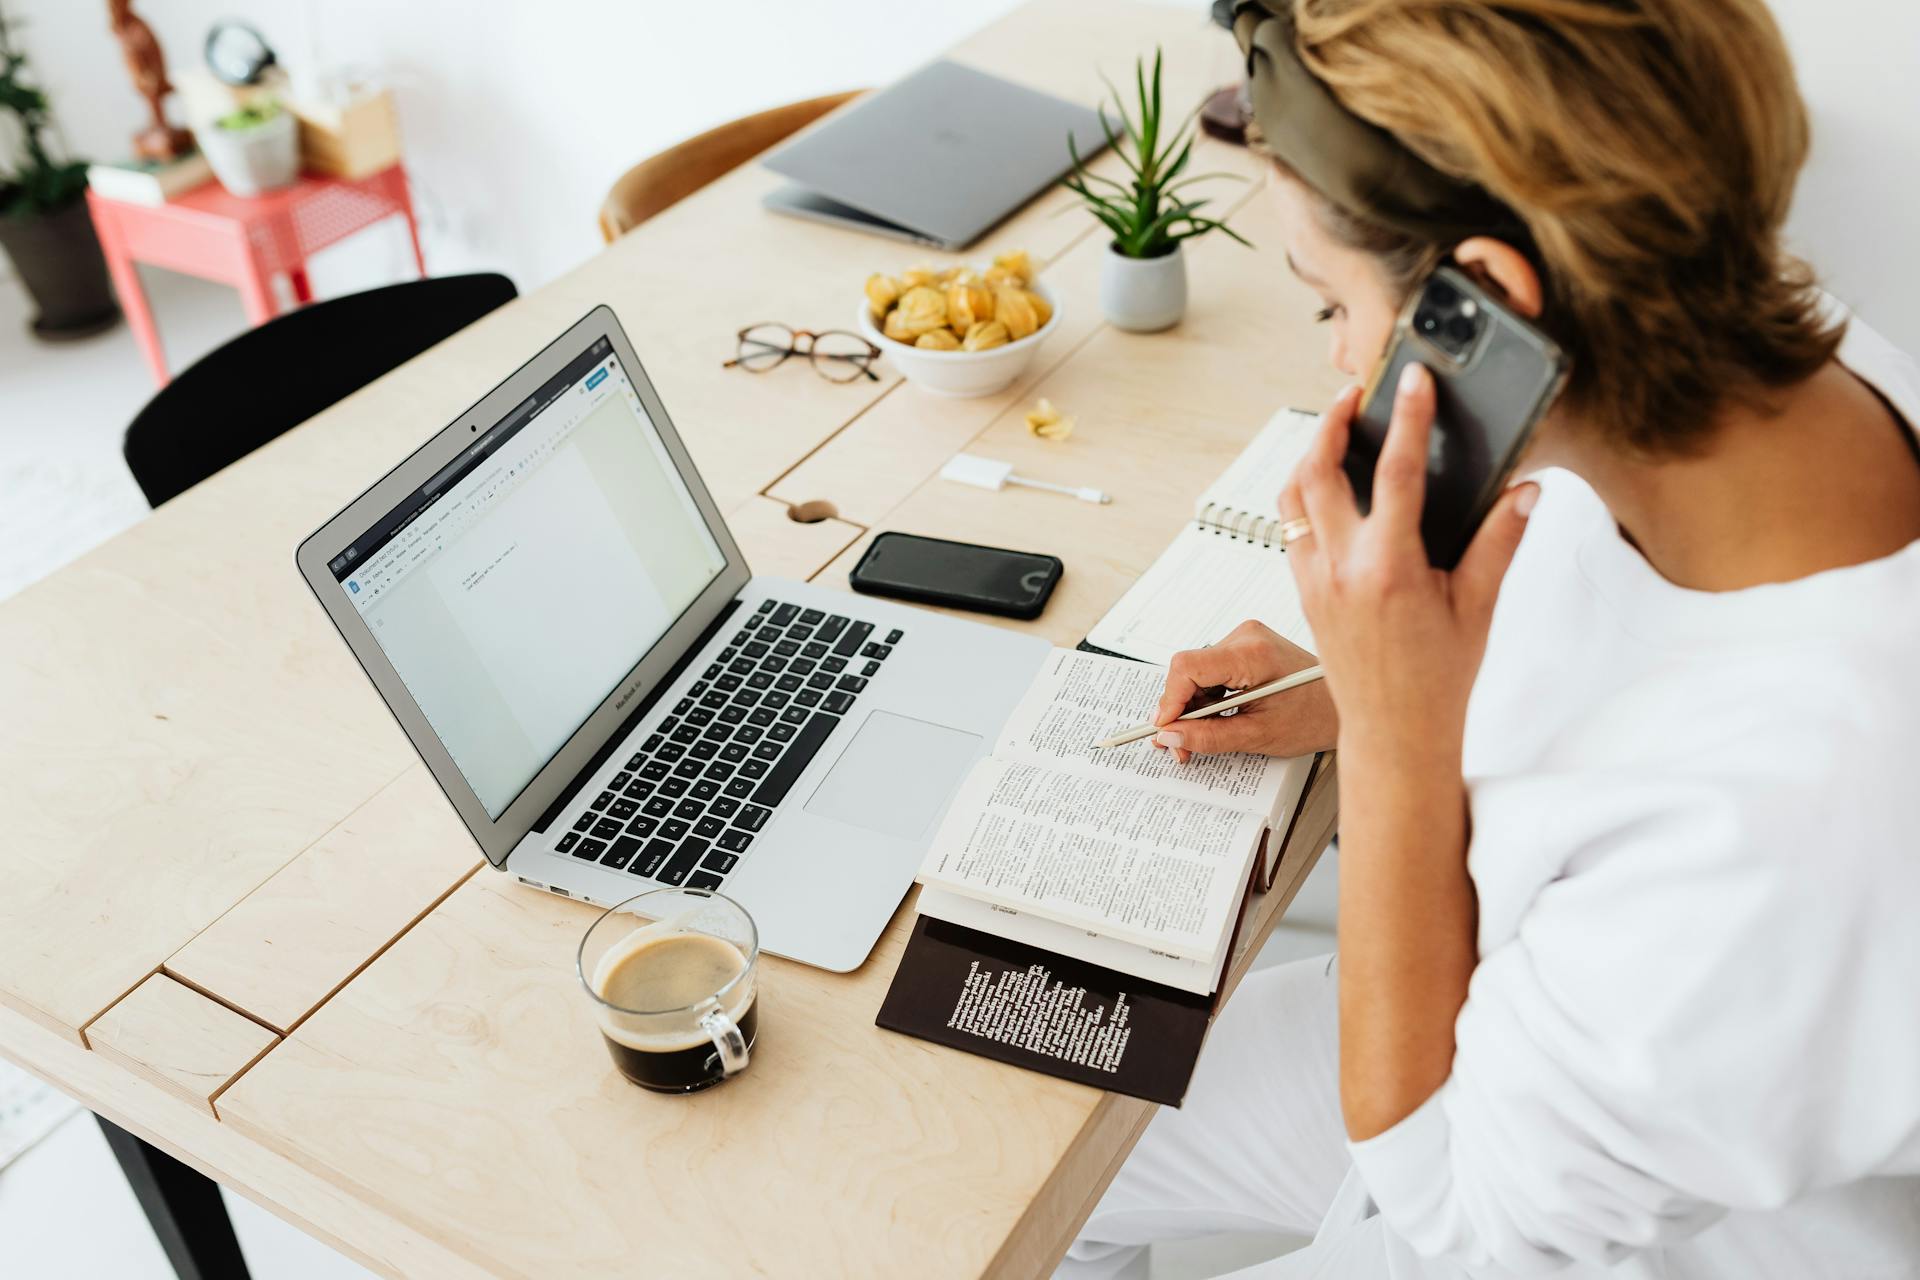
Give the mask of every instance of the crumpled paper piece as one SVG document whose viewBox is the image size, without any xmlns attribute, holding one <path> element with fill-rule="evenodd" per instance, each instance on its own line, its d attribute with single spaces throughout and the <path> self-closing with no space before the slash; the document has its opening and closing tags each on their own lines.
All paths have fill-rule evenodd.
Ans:
<svg viewBox="0 0 1920 1280">
<path fill-rule="evenodd" d="M 1070 437 L 1077 421 L 1074 417 L 1064 415 L 1046 398 L 1041 398 L 1034 407 L 1025 414 L 1025 421 L 1032 435 L 1049 440 L 1064 441 Z"/>
</svg>

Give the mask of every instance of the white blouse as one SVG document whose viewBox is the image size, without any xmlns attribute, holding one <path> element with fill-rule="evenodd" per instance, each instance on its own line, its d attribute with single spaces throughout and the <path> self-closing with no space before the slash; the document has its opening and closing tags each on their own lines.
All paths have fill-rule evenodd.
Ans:
<svg viewBox="0 0 1920 1280">
<path fill-rule="evenodd" d="M 1595 493 L 1570 473 L 1551 472 L 1505 585 L 1470 708 L 1464 752 L 1473 825 L 1468 864 L 1479 896 L 1478 965 L 1457 1025 L 1457 1051 L 1447 1083 L 1394 1129 L 1351 1147 L 1359 1174 L 1388 1225 L 1418 1252 L 1487 1270 L 1572 1274 L 1618 1262 L 1612 1276 L 1783 1278 L 1920 1276 L 1920 541 L 1877 561 L 1741 591 L 1703 594 L 1667 583 L 1625 542 Z M 1920 427 L 1920 367 L 1856 321 L 1841 351 L 1842 361 Z"/>
</svg>

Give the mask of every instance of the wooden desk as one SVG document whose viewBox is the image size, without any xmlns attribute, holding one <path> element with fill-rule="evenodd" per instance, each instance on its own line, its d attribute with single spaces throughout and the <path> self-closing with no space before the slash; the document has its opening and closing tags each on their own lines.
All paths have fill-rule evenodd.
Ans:
<svg viewBox="0 0 1920 1280">
<path fill-rule="evenodd" d="M 0 1052 L 66 1088 L 108 1118 L 389 1275 L 599 1275 L 624 1266 L 664 1274 L 1044 1274 L 1146 1121 L 1148 1106 L 877 1031 L 871 1023 L 912 915 L 904 906 L 866 967 L 843 977 L 770 960 L 760 1062 L 740 1081 L 693 1099 L 656 1099 L 617 1082 L 572 983 L 571 952 L 591 913 L 489 872 L 292 570 L 298 538 L 595 303 L 615 306 L 755 568 L 837 583 L 872 527 L 903 527 L 1059 552 L 1069 572 L 1037 631 L 1071 645 L 1189 517 L 1191 499 L 1280 403 L 1321 404 L 1331 392 L 1307 296 L 1284 275 L 1249 155 L 1208 143 L 1195 163 L 1254 175 L 1236 222 L 1264 249 L 1252 253 L 1217 236 L 1192 247 L 1194 312 L 1176 332 L 1140 338 L 1100 327 L 1094 290 L 1103 241 L 1052 192 L 963 257 L 1028 246 L 1068 304 L 1062 327 L 1022 385 L 985 401 L 943 402 L 897 383 L 835 387 L 796 368 L 759 378 L 721 371 L 734 328 L 757 319 L 838 323 L 868 271 L 940 256 L 762 212 L 769 176 L 752 167 L 729 175 L 548 287 L 518 300 L 172 503 L 123 536 L 0 607 L 0 802 L 12 818 L 0 854 Z M 1137 52 L 1165 46 L 1170 99 L 1187 102 L 1236 74 L 1232 41 L 1188 13 L 1090 0 L 1039 0 L 961 45 L 962 60 L 1093 103 L 1099 64 L 1121 73 Z M 963 445 L 1117 494 L 1108 509 L 1032 493 L 981 494 L 930 478 Z M 1263 939 L 1332 830 L 1332 777 L 1322 781 L 1246 944 Z M 1060 446 L 1026 437 L 1017 412 L 1042 392 L 1081 417 L 1075 439 Z M 796 524 L 787 503 L 831 502 L 841 518 Z"/>
</svg>

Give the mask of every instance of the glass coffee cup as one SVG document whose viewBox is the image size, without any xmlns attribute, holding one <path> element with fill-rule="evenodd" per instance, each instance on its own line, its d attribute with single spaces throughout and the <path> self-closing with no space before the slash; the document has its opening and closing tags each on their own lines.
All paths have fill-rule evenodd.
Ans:
<svg viewBox="0 0 1920 1280">
<path fill-rule="evenodd" d="M 611 907 L 591 925 L 580 943 L 577 966 L 614 1064 L 628 1081 L 657 1092 L 686 1093 L 705 1088 L 747 1069 L 757 1029 L 757 930 L 749 914 L 729 897 L 704 890 L 669 888 L 642 894 Z"/>
</svg>

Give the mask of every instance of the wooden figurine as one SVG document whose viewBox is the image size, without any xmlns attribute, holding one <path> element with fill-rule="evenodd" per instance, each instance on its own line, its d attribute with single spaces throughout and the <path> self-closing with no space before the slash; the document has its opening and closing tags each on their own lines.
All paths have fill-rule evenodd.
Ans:
<svg viewBox="0 0 1920 1280">
<path fill-rule="evenodd" d="M 149 104 L 150 124 L 134 136 L 134 150 L 138 157 L 159 162 L 171 161 L 192 150 L 194 141 L 188 131 L 170 126 L 165 119 L 163 102 L 173 88 L 167 76 L 164 54 L 149 26 L 132 11 L 131 0 L 109 0 L 110 26 L 121 45 L 126 63 L 136 91 Z"/>
</svg>

